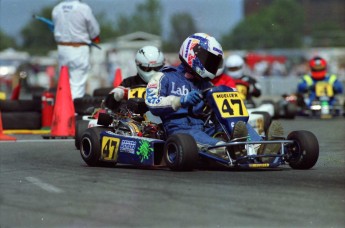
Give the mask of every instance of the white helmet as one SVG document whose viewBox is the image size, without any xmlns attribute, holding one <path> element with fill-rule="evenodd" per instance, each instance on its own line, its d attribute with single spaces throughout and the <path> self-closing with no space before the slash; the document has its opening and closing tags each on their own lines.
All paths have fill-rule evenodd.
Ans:
<svg viewBox="0 0 345 228">
<path fill-rule="evenodd" d="M 223 58 L 223 51 L 221 46 L 215 38 L 204 33 L 195 33 L 187 38 L 183 43 L 180 49 L 179 53 L 179 57 L 182 63 L 186 66 L 188 71 L 201 77 L 201 78 L 212 79 L 215 77 L 218 69 L 221 66 Z"/>
<path fill-rule="evenodd" d="M 234 78 L 240 78 L 242 75 L 243 77 L 243 71 L 244 61 L 242 57 L 238 55 L 232 55 L 228 57 L 225 63 L 225 73 L 229 75 Z"/>
<path fill-rule="evenodd" d="M 153 46 L 145 46 L 138 50 L 138 51 L 136 55 L 135 60 L 137 66 L 137 70 L 139 75 L 145 82 L 149 82 L 152 76 L 164 66 L 164 62 L 165 60 L 164 55 L 157 47 Z"/>
</svg>

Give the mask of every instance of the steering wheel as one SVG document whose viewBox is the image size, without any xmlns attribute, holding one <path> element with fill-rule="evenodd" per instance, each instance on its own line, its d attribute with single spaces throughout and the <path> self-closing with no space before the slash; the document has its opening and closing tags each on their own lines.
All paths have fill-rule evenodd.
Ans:
<svg viewBox="0 0 345 228">
<path fill-rule="evenodd" d="M 203 97 L 204 106 L 202 108 L 203 112 L 201 113 L 194 113 L 193 110 L 193 106 L 189 106 L 188 109 L 188 114 L 192 117 L 197 118 L 204 119 L 211 115 L 213 111 L 207 102 L 206 96 L 209 90 L 213 88 L 211 87 L 208 88 L 203 90 L 202 91 L 201 93 Z"/>
</svg>

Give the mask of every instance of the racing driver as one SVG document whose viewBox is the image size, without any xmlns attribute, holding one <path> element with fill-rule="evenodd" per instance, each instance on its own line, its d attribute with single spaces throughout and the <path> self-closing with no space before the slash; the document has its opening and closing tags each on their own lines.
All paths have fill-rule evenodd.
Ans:
<svg viewBox="0 0 345 228">
<path fill-rule="evenodd" d="M 150 111 L 161 118 L 166 132 L 168 136 L 175 133 L 186 133 L 192 135 L 200 148 L 204 145 L 219 145 L 225 142 L 211 136 L 216 133 L 216 128 L 204 129 L 204 120 L 188 113 L 188 108 L 192 106 L 194 113 L 201 113 L 204 105 L 201 92 L 202 90 L 212 87 L 211 79 L 215 78 L 217 71 L 221 66 L 223 59 L 223 51 L 221 46 L 215 38 L 205 33 L 195 33 L 185 39 L 180 48 L 179 55 L 181 63 L 178 67 L 165 67 L 151 79 L 147 86 L 146 95 L 146 103 Z M 231 138 L 237 138 L 246 137 L 248 134 L 248 129 L 254 130 L 243 121 L 239 121 L 235 124 Z M 210 151 L 223 158 L 227 155 L 224 146 Z M 243 146 L 238 146 L 233 153 L 242 155 L 245 151 Z"/>
</svg>

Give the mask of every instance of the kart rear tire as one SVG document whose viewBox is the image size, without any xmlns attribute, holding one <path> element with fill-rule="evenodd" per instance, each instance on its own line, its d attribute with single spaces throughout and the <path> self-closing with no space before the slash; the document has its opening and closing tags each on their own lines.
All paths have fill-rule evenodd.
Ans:
<svg viewBox="0 0 345 228">
<path fill-rule="evenodd" d="M 169 136 L 165 143 L 164 148 L 164 159 L 166 164 L 171 170 L 178 171 L 190 171 L 194 169 L 196 165 L 198 158 L 198 148 L 195 139 L 191 135 L 187 134 L 174 134 Z"/>
<path fill-rule="evenodd" d="M 87 120 L 78 120 L 77 122 L 76 120 L 75 131 L 75 146 L 77 150 L 80 150 L 80 147 L 81 139 L 85 130 L 88 128 L 89 121 Z"/>
<path fill-rule="evenodd" d="M 318 159 L 319 155 L 319 144 L 317 139 L 315 135 L 311 132 L 301 130 L 303 131 L 294 131 L 290 133 L 287 137 L 288 140 L 294 140 L 293 144 L 287 146 L 288 152 L 290 156 L 288 160 L 289 166 L 294 169 L 303 169 L 303 170 L 312 168 L 316 163 Z"/>
<path fill-rule="evenodd" d="M 101 127 L 93 127 L 85 130 L 82 136 L 80 146 L 80 155 L 87 165 L 92 166 L 100 166 L 105 164 L 107 162 L 100 161 L 101 151 L 101 140 L 100 133 L 104 131 L 109 130 L 109 128 Z"/>
</svg>

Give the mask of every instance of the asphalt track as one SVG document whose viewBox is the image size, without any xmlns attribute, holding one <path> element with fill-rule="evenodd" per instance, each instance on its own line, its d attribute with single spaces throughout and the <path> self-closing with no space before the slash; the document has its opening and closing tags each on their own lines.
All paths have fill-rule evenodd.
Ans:
<svg viewBox="0 0 345 228">
<path fill-rule="evenodd" d="M 192 172 L 174 172 L 165 169 L 157 170 L 141 169 L 125 166 L 110 168 L 103 167 L 95 168 L 86 166 L 75 148 L 73 140 L 44 140 L 37 136 L 18 135 L 18 142 L 0 142 L 0 228 L 13 227 L 345 227 L 345 117 L 329 120 L 318 120 L 299 117 L 294 120 L 281 120 L 287 133 L 293 130 L 309 130 L 317 136 L 320 146 L 320 157 L 315 167 L 310 170 L 293 170 L 287 166 L 280 169 L 248 171 L 228 170 L 196 170 Z"/>
</svg>

